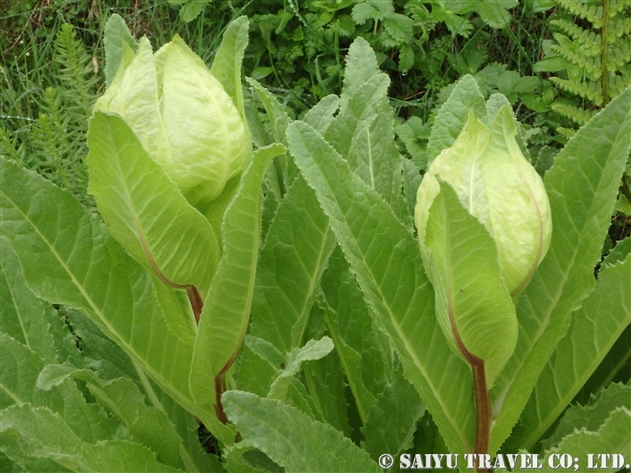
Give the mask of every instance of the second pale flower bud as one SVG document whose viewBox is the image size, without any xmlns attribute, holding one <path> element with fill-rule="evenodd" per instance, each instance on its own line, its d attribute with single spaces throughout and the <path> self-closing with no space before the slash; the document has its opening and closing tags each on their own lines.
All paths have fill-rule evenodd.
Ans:
<svg viewBox="0 0 631 473">
<path fill-rule="evenodd" d="M 415 218 L 421 249 L 423 253 L 429 208 L 439 191 L 437 176 L 452 186 L 464 208 L 484 226 L 496 242 L 501 275 L 507 288 L 513 297 L 526 286 L 549 248 L 552 228 L 549 202 L 542 180 L 533 167 L 524 157 L 515 139 L 516 131 L 514 120 L 508 107 L 503 107 L 498 113 L 490 129 L 471 114 L 462 131 L 452 146 L 444 151 L 433 161 L 418 190 Z"/>
</svg>

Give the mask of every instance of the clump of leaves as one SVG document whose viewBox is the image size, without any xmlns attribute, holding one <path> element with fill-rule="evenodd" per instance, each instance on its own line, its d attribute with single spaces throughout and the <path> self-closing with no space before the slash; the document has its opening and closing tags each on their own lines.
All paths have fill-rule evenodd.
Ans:
<svg viewBox="0 0 631 473">
<path fill-rule="evenodd" d="M 512 0 L 504 1 L 480 2 L 473 0 L 458 2 L 432 0 L 423 2 L 386 0 L 338 1 L 311 0 L 302 5 L 287 1 L 274 12 L 275 1 L 250 3 L 244 11 L 252 18 L 252 41 L 248 51 L 254 56 L 249 60 L 255 80 L 266 78 L 270 85 L 293 91 L 292 95 L 312 102 L 340 89 L 348 45 L 359 36 L 367 40 L 375 52 L 381 67 L 393 76 L 408 75 L 403 84 L 393 92 L 400 97 L 408 97 L 418 92 L 421 86 L 428 90 L 439 90 L 454 80 L 454 75 L 443 73 L 449 61 L 453 62 L 454 50 L 461 49 L 455 45 L 456 38 L 469 41 L 482 29 L 507 27 L 512 19 L 509 10 L 518 4 Z M 471 49 L 480 48 L 482 36 L 472 43 Z M 487 59 L 483 54 L 474 59 L 472 53 L 468 58 L 474 63 L 480 58 Z M 311 93 L 312 97 L 304 98 L 304 92 Z"/>
</svg>

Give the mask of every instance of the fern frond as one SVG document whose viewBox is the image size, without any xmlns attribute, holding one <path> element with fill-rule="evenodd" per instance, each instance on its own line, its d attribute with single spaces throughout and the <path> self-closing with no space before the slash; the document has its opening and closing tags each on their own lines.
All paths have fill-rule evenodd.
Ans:
<svg viewBox="0 0 631 473">
<path fill-rule="evenodd" d="M 575 24 L 564 19 L 555 19 L 550 21 L 552 25 L 560 30 L 573 40 L 578 42 L 583 50 L 587 51 L 592 56 L 596 56 L 600 53 L 601 43 L 601 37 L 597 34 L 591 31 L 585 29 Z"/>
<path fill-rule="evenodd" d="M 566 91 L 591 101 L 597 106 L 601 106 L 603 103 L 602 86 L 600 82 L 596 82 L 586 81 L 581 83 L 555 77 L 550 77 L 550 81 L 552 82 L 560 88 Z"/>
<path fill-rule="evenodd" d="M 601 61 L 600 56 L 591 56 L 573 51 L 560 45 L 552 45 L 550 49 L 568 61 L 579 66 L 579 67 L 584 68 L 588 75 L 594 80 L 598 80 L 602 76 L 601 65 Z"/>
<path fill-rule="evenodd" d="M 609 78 L 609 85 L 610 95 L 614 97 L 620 94 L 627 87 L 631 85 L 631 65 L 627 64 L 624 68 L 620 70 L 620 74 L 612 74 Z"/>
<path fill-rule="evenodd" d="M 558 43 L 549 48 L 568 62 L 566 68 L 569 80 L 551 76 L 550 81 L 562 90 L 578 96 L 591 103 L 586 105 L 590 108 L 600 108 L 622 92 L 631 82 L 631 17 L 627 13 L 631 8 L 631 0 L 553 0 L 560 8 L 591 23 L 591 26 L 578 26 L 567 20 L 560 18 L 550 20 L 550 24 L 559 30 L 554 36 Z M 552 106 L 553 110 L 581 125 L 587 122 L 593 113 L 561 102 Z M 571 136 L 557 128 L 565 136 Z"/>
<path fill-rule="evenodd" d="M 631 9 L 631 3 L 627 0 L 610 0 L 609 7 L 609 18 L 613 18 L 626 9 Z"/>
<path fill-rule="evenodd" d="M 55 41 L 54 60 L 59 66 L 58 80 L 65 86 L 64 98 L 73 109 L 87 119 L 90 115 L 96 96 L 95 89 L 100 79 L 94 72 L 90 57 L 87 53 L 82 42 L 76 37 L 76 33 L 72 25 L 64 24 L 58 33 Z"/>
<path fill-rule="evenodd" d="M 593 113 L 580 107 L 576 107 L 568 104 L 562 103 L 554 103 L 550 106 L 554 111 L 567 118 L 573 121 L 581 126 L 587 123 L 592 117 Z"/>
<path fill-rule="evenodd" d="M 588 21 L 592 24 L 594 28 L 599 29 L 602 27 L 603 19 L 603 7 L 600 5 L 590 5 L 574 0 L 556 0 L 561 7 L 572 14 Z"/>
<path fill-rule="evenodd" d="M 576 133 L 576 130 L 563 127 L 557 127 L 556 130 L 559 133 L 563 136 L 568 140 L 572 138 Z"/>
<path fill-rule="evenodd" d="M 627 64 L 631 62 L 631 36 L 624 39 L 619 40 L 614 44 L 610 46 L 607 52 L 607 61 L 609 65 L 609 71 L 614 72 L 619 70 Z"/>
<path fill-rule="evenodd" d="M 613 20 L 608 24 L 607 39 L 609 43 L 613 43 L 619 38 L 631 33 L 631 17 L 624 16 Z"/>
</svg>

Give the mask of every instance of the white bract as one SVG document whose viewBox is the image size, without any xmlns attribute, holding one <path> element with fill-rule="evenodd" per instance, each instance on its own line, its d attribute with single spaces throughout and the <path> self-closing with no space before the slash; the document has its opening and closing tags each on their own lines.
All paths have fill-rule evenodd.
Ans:
<svg viewBox="0 0 631 473">
<path fill-rule="evenodd" d="M 427 251 L 424 245 L 429 209 L 439 191 L 437 177 L 453 186 L 461 203 L 488 231 L 496 243 L 501 274 L 506 286 L 513 297 L 526 286 L 549 248 L 552 228 L 549 202 L 542 179 L 523 155 L 515 139 L 516 127 L 510 110 L 506 105 L 498 113 L 490 129 L 471 113 L 465 126 L 452 146 L 442 151 L 431 164 L 418 189 L 415 219 L 421 250 L 425 258 Z"/>
<path fill-rule="evenodd" d="M 238 175 L 244 170 L 251 152 L 251 141 L 247 127 L 232 100 L 201 59 L 191 51 L 178 35 L 153 55 L 148 39 L 141 38 L 136 54 L 125 44 L 124 57 L 112 83 L 103 96 L 96 102 L 95 109 L 117 113 L 129 124 L 149 155 L 161 165 L 166 173 L 192 205 L 204 204 L 211 201 L 221 194 L 228 180 Z"/>
</svg>

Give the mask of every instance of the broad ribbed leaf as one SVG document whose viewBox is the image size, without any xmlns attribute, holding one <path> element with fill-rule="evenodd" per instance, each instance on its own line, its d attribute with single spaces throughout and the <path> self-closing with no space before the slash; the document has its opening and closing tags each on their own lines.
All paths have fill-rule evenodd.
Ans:
<svg viewBox="0 0 631 473">
<path fill-rule="evenodd" d="M 330 255 L 335 246 L 335 238 L 328 224 L 328 219 L 321 210 L 314 193 L 302 177 L 298 177 L 285 195 L 278 208 L 268 232 L 259 259 L 252 308 L 252 320 L 249 333 L 270 342 L 284 355 L 301 345 L 309 318 L 309 314 Z M 239 382 L 240 389 L 266 395 L 274 373 L 266 366 L 257 361 L 258 357 L 246 350 Z"/>
<path fill-rule="evenodd" d="M 376 461 L 382 453 L 387 452 L 395 456 L 412 447 L 412 444 L 418 421 L 426 410 L 417 390 L 403 376 L 401 370 L 397 370 L 393 380 L 378 397 L 376 403 L 372 406 L 362 431 L 366 439 L 365 448 Z"/>
<path fill-rule="evenodd" d="M 34 408 L 28 404 L 7 408 L 3 413 L 0 431 L 4 453 L 17 463 L 28 462 L 31 457 L 51 460 L 59 466 L 75 471 L 100 473 L 105 472 L 174 472 L 179 471 L 158 462 L 154 454 L 140 445 L 124 440 L 108 440 L 95 443 L 85 442 L 73 433 L 60 415 L 46 408 Z"/>
<path fill-rule="evenodd" d="M 544 183 L 549 197 L 553 222 L 553 231 L 550 250 L 516 304 L 519 327 L 517 347 L 491 392 L 495 413 L 499 412 L 492 434 L 490 451 L 494 452 L 506 439 L 521 413 L 540 374 L 568 326 L 568 314 L 579 307 L 585 297 L 594 289 L 593 269 L 601 257 L 601 247 L 609 226 L 621 176 L 629 154 L 631 130 L 631 88 L 628 88 L 578 132 L 558 155 L 552 168 L 546 173 Z"/>
<path fill-rule="evenodd" d="M 96 111 L 92 118 L 88 135 L 90 179 L 89 191 L 93 194 L 112 236 L 144 267 L 155 274 L 165 284 L 188 292 L 195 310 L 201 310 L 201 303 L 207 294 L 219 257 L 219 248 L 210 224 L 200 213 L 189 204 L 163 170 L 145 151 L 132 130 L 120 116 Z M 195 339 L 195 323 L 189 312 L 167 313 L 166 318 L 174 333 L 190 343 Z"/>
<path fill-rule="evenodd" d="M 578 429 L 561 440 L 558 445 L 546 452 L 543 462 L 544 468 L 538 471 L 547 472 L 555 472 L 559 469 L 554 467 L 558 462 L 550 464 L 550 455 L 554 454 L 559 455 L 568 454 L 581 469 L 588 468 L 603 471 L 615 471 L 627 469 L 631 455 L 631 437 L 629 427 L 631 423 L 631 411 L 626 407 L 619 407 L 609 413 L 607 420 L 596 430 Z M 607 453 L 605 467 L 598 454 Z M 616 456 L 616 466 L 611 462 L 614 455 Z"/>
<path fill-rule="evenodd" d="M 626 260 L 613 266 L 607 266 L 601 270 L 594 291 L 584 302 L 582 307 L 573 315 L 569 330 L 565 336 L 559 343 L 539 378 L 529 401 L 521 415 L 521 422 L 525 427 L 521 444 L 525 448 L 529 449 L 545 432 L 579 391 L 599 365 L 623 331 L 631 322 L 631 257 L 627 256 Z"/>
<path fill-rule="evenodd" d="M 121 429 L 118 421 L 110 418 L 99 405 L 88 403 L 73 381 L 60 382 L 51 392 L 46 392 L 36 386 L 36 381 L 45 364 L 70 358 L 80 364 L 84 361 L 68 329 L 52 306 L 40 300 L 26 287 L 18 260 L 9 243 L 3 238 L 0 242 L 2 248 L 0 281 L 2 289 L 3 301 L 0 307 L 1 312 L 0 339 L 0 409 L 27 402 L 37 406 L 45 406 L 64 415 L 69 427 L 85 441 L 94 441 L 108 439 Z"/>
<path fill-rule="evenodd" d="M 176 468 L 184 468 L 180 453 L 182 447 L 181 442 L 172 424 L 163 412 L 154 407 L 147 406 L 137 385 L 131 380 L 124 378 L 120 378 L 112 380 L 103 380 L 94 371 L 85 369 L 81 370 L 69 364 L 62 365 L 49 365 L 44 368 L 37 381 L 37 386 L 41 389 L 48 390 L 71 378 L 79 379 L 87 383 L 89 390 L 97 399 L 100 404 L 104 406 L 127 427 L 135 442 L 139 443 L 152 450 L 165 463 Z"/>
<path fill-rule="evenodd" d="M 247 16 L 242 16 L 233 20 L 227 27 L 223 35 L 222 41 L 215 54 L 210 70 L 214 77 L 220 82 L 224 89 L 232 99 L 242 118 L 245 122 L 245 113 L 243 99 L 241 70 L 241 66 L 248 40 L 248 30 L 249 22 Z"/>
<path fill-rule="evenodd" d="M 467 118 L 471 109 L 475 110 L 476 116 L 481 117 L 486 114 L 485 107 L 484 98 L 480 91 L 476 81 L 471 75 L 466 75 L 456 84 L 447 101 L 442 105 L 437 114 L 430 135 L 427 148 L 428 160 L 429 164 L 444 149 L 449 148 L 455 141 L 467 120 Z"/>
<path fill-rule="evenodd" d="M 198 404 L 214 410 L 216 389 L 215 384 L 217 377 L 223 376 L 234 361 L 241 347 L 248 326 L 258 254 L 262 197 L 260 187 L 264 174 L 272 159 L 285 151 L 284 145 L 275 144 L 257 151 L 243 177 L 240 189 L 226 211 L 222 227 L 223 255 L 214 278 L 201 315 L 198 334 L 195 343 L 192 366 L 190 373 L 190 383 L 193 394 Z"/>
<path fill-rule="evenodd" d="M 361 37 L 358 37 L 353 43 L 349 49 L 347 62 L 344 75 L 343 90 L 340 98 L 342 107 L 346 106 L 349 99 L 360 86 L 381 72 L 377 62 L 376 56 L 369 43 Z"/>
<path fill-rule="evenodd" d="M 271 125 L 273 138 L 279 143 L 285 143 L 285 132 L 290 119 L 285 108 L 276 98 L 273 94 L 266 89 L 258 82 L 252 78 L 248 78 L 247 81 L 254 90 L 263 104 Z"/>
<path fill-rule="evenodd" d="M 366 176 L 363 180 L 369 184 L 375 180 L 377 168 L 370 166 L 371 162 L 361 163 L 362 158 L 370 158 L 370 156 L 358 156 L 358 141 L 369 131 L 370 127 L 378 117 L 378 112 L 381 108 L 381 99 L 386 96 L 387 90 L 390 84 L 389 77 L 385 74 L 381 73 L 373 76 L 359 87 L 350 97 L 346 105 L 335 118 L 332 123 L 327 129 L 325 136 L 328 142 L 333 145 L 338 152 L 347 159 L 352 169 L 357 169 L 362 164 L 366 164 L 365 169 Z"/>
<path fill-rule="evenodd" d="M 105 66 L 106 86 L 110 85 L 123 60 L 124 50 L 124 45 L 127 45 L 131 50 L 136 51 L 138 46 L 121 16 L 117 14 L 112 14 L 107 21 L 104 32 L 104 44 L 106 60 Z"/>
<path fill-rule="evenodd" d="M 236 424 L 241 434 L 247 442 L 262 451 L 275 462 L 284 467 L 287 473 L 327 472 L 334 473 L 365 473 L 382 471 L 377 464 L 373 462 L 365 452 L 361 450 L 340 432 L 327 425 L 313 420 L 303 413 L 276 400 L 262 398 L 250 393 L 239 391 L 228 391 L 223 395 L 222 402 L 230 420 Z"/>
<path fill-rule="evenodd" d="M 74 382 L 68 380 L 55 387 L 52 391 L 46 392 L 36 386 L 37 379 L 45 364 L 41 357 L 24 345 L 5 334 L 0 333 L 0 342 L 2 347 L 0 361 L 0 408 L 3 409 L 26 403 L 33 406 L 46 407 L 64 416 L 66 424 L 77 436 L 88 442 L 94 442 L 111 438 L 121 432 L 121 424 L 115 419 L 111 419 L 99 405 L 88 403 Z"/>
<path fill-rule="evenodd" d="M 302 370 L 302 378 L 309 394 L 316 408 L 315 418 L 329 424 L 350 438 L 351 434 L 348 398 L 348 389 L 349 385 L 337 351 L 338 345 L 334 343 L 336 350 L 319 360 L 313 361 L 304 366 Z M 324 320 L 324 310 L 314 306 L 311 319 L 316 321 L 315 327 L 309 326 L 314 330 L 309 330 L 306 336 L 316 336 L 315 333 L 324 333 L 324 325 L 319 323 Z"/>
<path fill-rule="evenodd" d="M 389 78 L 375 67 L 376 63 L 375 54 L 365 40 L 358 38 L 350 47 L 347 68 L 352 76 L 344 81 L 340 111 L 323 135 L 326 139 L 348 162 L 351 169 L 386 200 L 400 220 L 412 231 L 412 221 L 403 197 L 402 190 L 403 181 L 401 160 L 394 139 L 394 119 L 387 95 L 387 89 L 390 82 Z"/>
<path fill-rule="evenodd" d="M 328 95 L 320 100 L 317 104 L 306 113 L 303 119 L 304 121 L 312 126 L 322 134 L 324 134 L 331 122 L 333 121 L 335 112 L 339 109 L 340 99 L 337 95 Z"/>
<path fill-rule="evenodd" d="M 7 334 L 37 353 L 49 362 L 54 362 L 58 356 L 54 346 L 54 340 L 50 332 L 50 325 L 48 321 L 52 319 L 52 306 L 46 305 L 27 288 L 23 278 L 18 259 L 7 240 L 0 238 L 0 308 L 1 312 L 0 323 L 0 332 Z"/>
<path fill-rule="evenodd" d="M 502 279 L 498 258 L 497 248 L 491 236 L 483 225 L 464 208 L 454 190 L 449 184 L 439 181 L 440 190 L 430 207 L 423 245 L 427 250 L 423 257 L 427 274 L 432 282 L 436 298 L 436 316 L 441 327 L 454 352 L 465 359 L 471 354 L 483 360 L 487 386 L 491 386 L 515 348 L 517 336 L 517 323 L 514 306 L 507 288 Z"/>
<path fill-rule="evenodd" d="M 558 444 L 563 438 L 577 430 L 597 431 L 606 421 L 614 410 L 619 407 L 631 408 L 631 385 L 627 385 L 619 383 L 612 383 L 597 395 L 599 397 L 592 397 L 588 405 L 577 404 L 570 407 L 566 410 L 561 419 L 553 434 L 543 441 L 543 446 L 546 448 Z"/>
<path fill-rule="evenodd" d="M 98 327 L 121 347 L 164 389 L 187 409 L 210 424 L 212 417 L 193 403 L 189 393 L 188 376 L 193 347 L 184 343 L 170 331 L 153 293 L 153 287 L 147 272 L 128 256 L 91 214 L 67 192 L 60 190 L 34 173 L 20 169 L 14 164 L 1 160 L 1 183 L 0 218 L 2 233 L 11 243 L 20 260 L 25 279 L 38 297 L 84 311 Z"/>
<path fill-rule="evenodd" d="M 629 325 L 614 344 L 596 370 L 574 398 L 573 402 L 585 403 L 589 401 L 594 393 L 598 393 L 606 387 L 613 381 L 628 381 L 631 370 L 631 325 Z"/>
<path fill-rule="evenodd" d="M 44 366 L 44 362 L 38 354 L 5 333 L 0 333 L 0 340 L 2 347 L 0 351 L 0 410 L 13 405 L 28 402 L 42 403 L 42 391 L 36 388 L 35 383 L 40 372 Z"/>
<path fill-rule="evenodd" d="M 330 258 L 328 268 L 321 285 L 326 312 L 325 316 L 329 333 L 334 340 L 337 353 L 349 386 L 352 392 L 360 418 L 365 422 L 369 412 L 377 397 L 393 377 L 392 362 L 392 351 L 388 337 L 376 326 L 361 291 L 351 270 L 341 251 L 338 247 Z"/>
<path fill-rule="evenodd" d="M 472 451 L 475 417 L 472 392 L 472 381 L 469 366 L 452 353 L 434 316 L 434 293 L 423 271 L 418 243 L 395 216 L 385 201 L 350 170 L 343 158 L 310 126 L 302 122 L 293 122 L 287 131 L 290 150 L 307 181 L 314 190 L 324 211 L 329 217 L 331 226 L 371 309 L 375 314 L 377 323 L 390 337 L 404 367 L 406 376 L 420 392 L 452 452 Z"/>
</svg>

